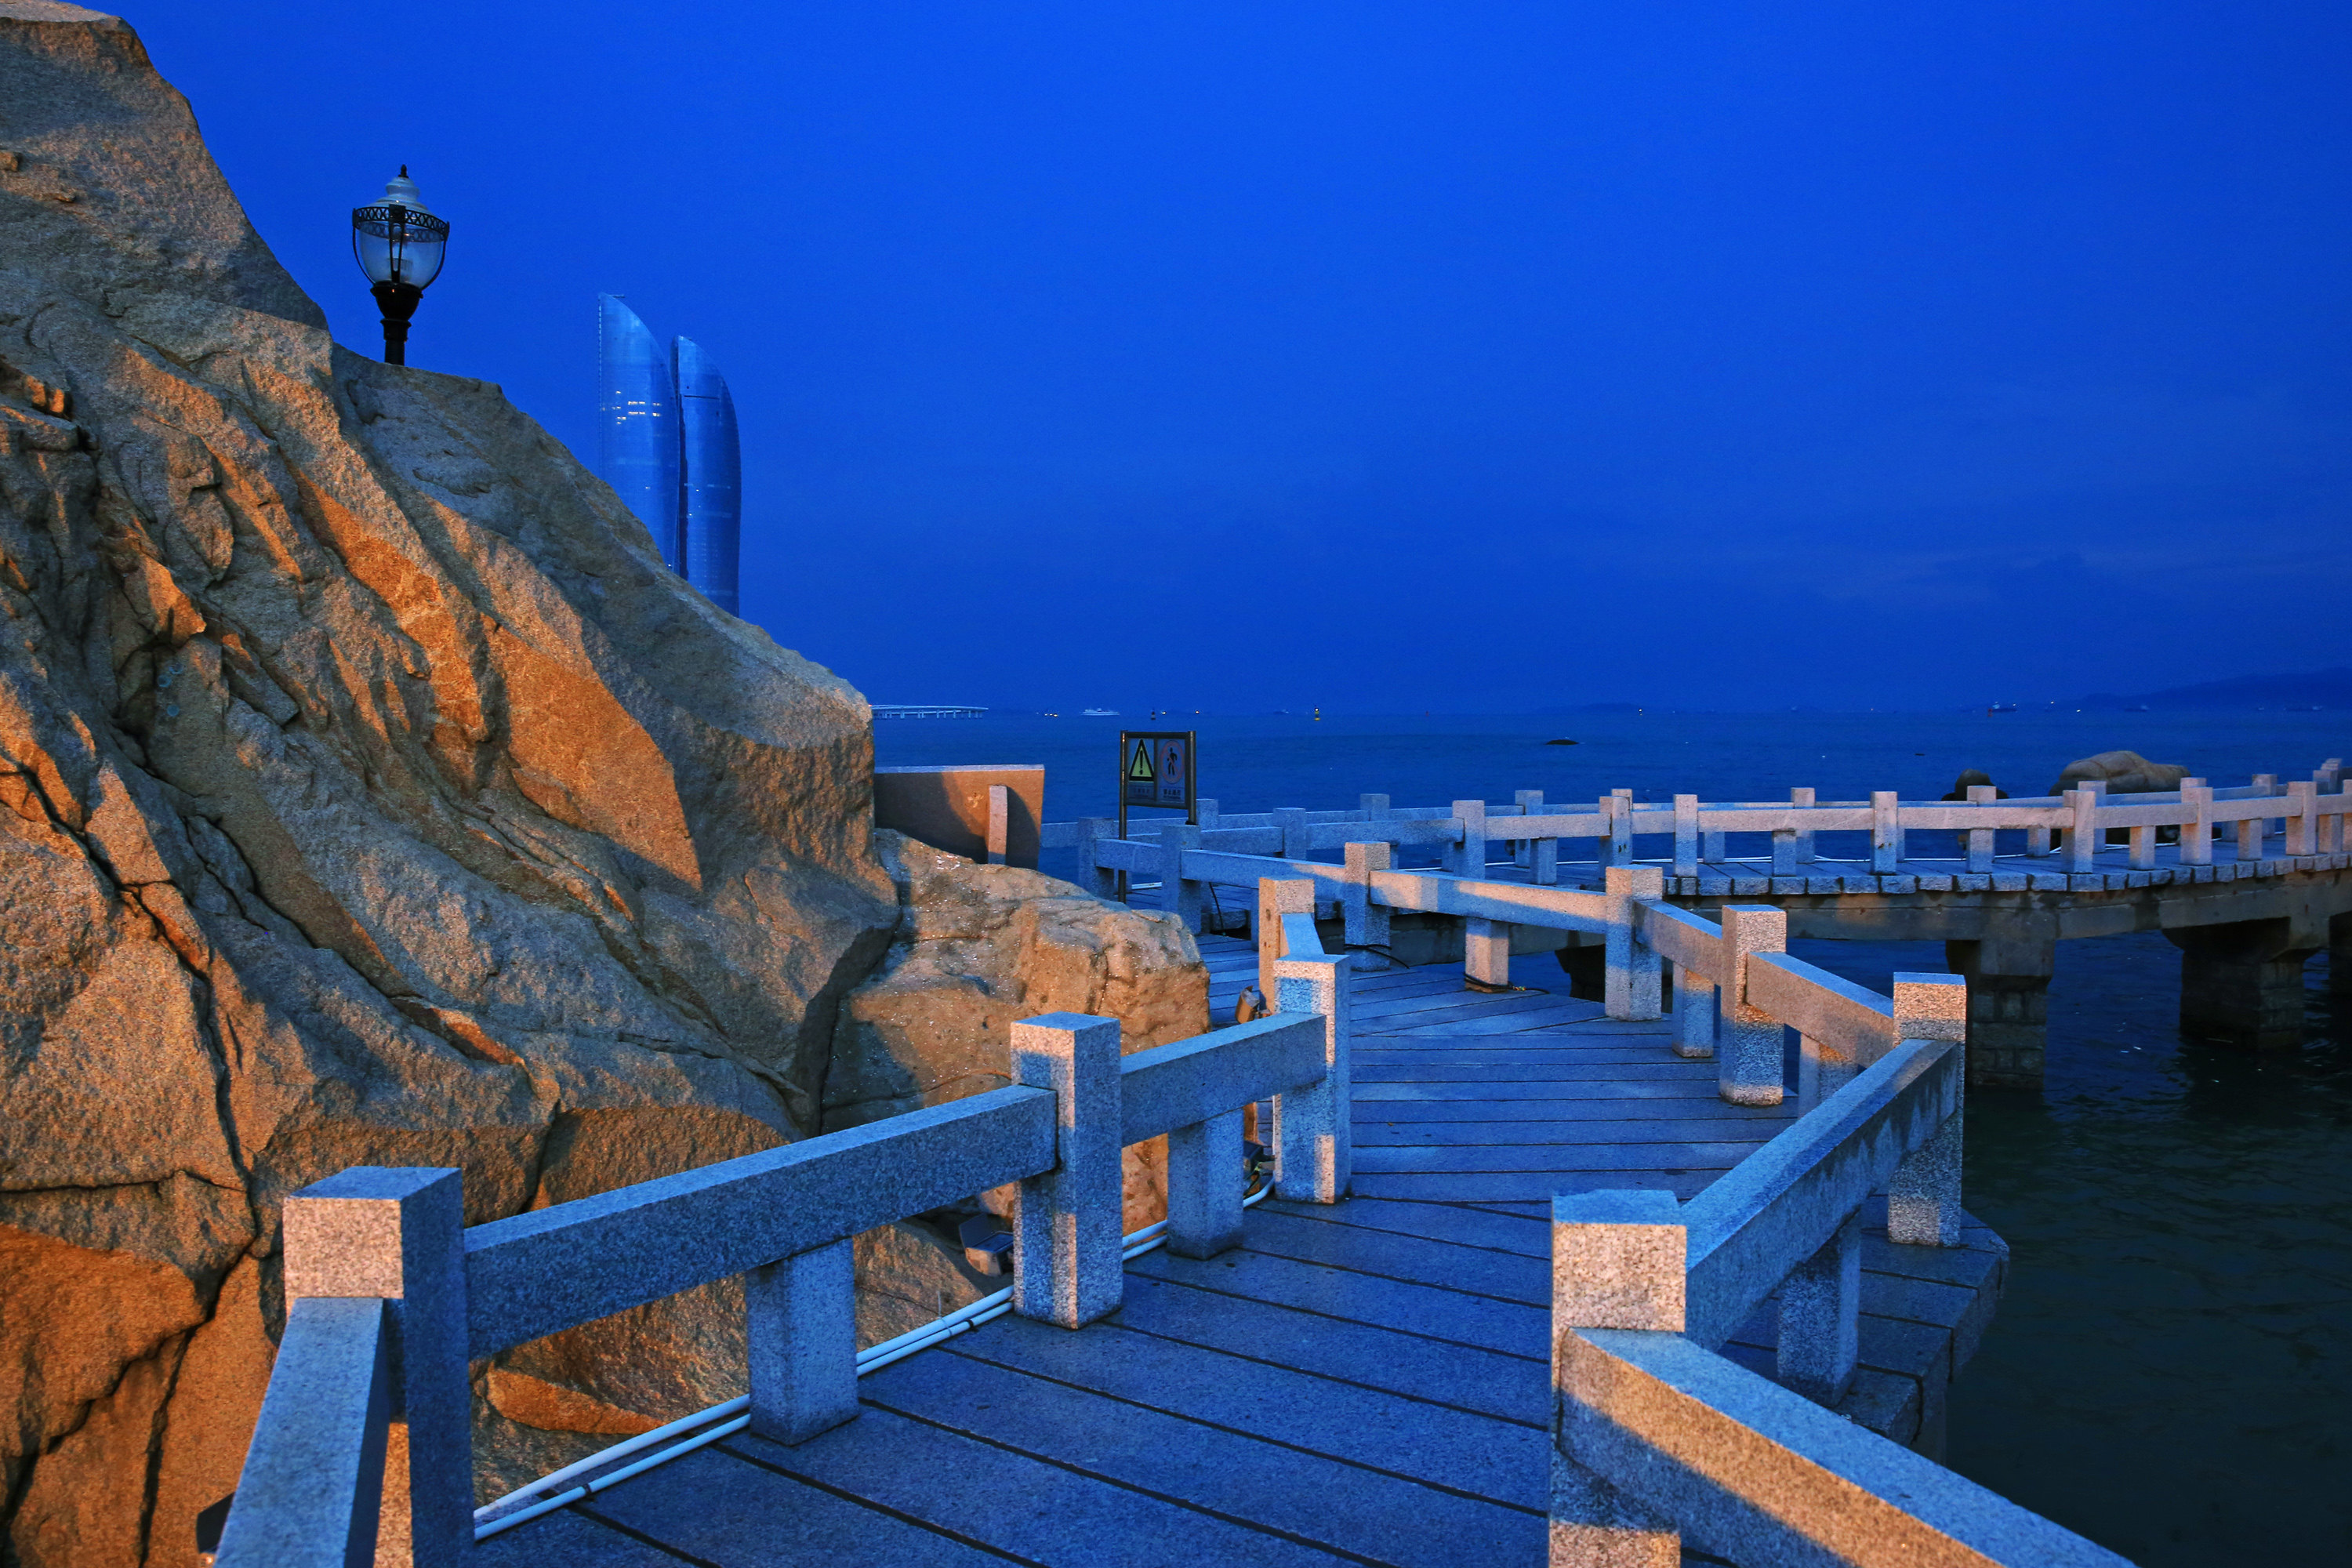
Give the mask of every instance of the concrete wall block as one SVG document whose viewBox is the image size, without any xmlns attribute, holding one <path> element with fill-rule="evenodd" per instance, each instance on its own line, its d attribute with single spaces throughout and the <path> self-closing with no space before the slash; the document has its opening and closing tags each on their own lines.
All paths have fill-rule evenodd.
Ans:
<svg viewBox="0 0 2352 1568">
<path fill-rule="evenodd" d="M 1120 1025 L 1117 1019 L 1056 1012 L 1020 1021 L 1013 1025 L 1012 1058 L 1015 1083 L 1051 1091 L 1056 1096 L 1056 1168 L 1019 1183 L 1014 1214 L 1014 1306 L 1019 1313 L 1075 1330 L 1118 1309 L 1123 1295 Z"/>
</svg>

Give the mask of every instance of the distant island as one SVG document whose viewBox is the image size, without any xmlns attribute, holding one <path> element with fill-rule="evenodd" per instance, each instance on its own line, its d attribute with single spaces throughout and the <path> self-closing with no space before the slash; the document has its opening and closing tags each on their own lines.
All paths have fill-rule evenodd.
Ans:
<svg viewBox="0 0 2352 1568">
<path fill-rule="evenodd" d="M 2073 706 L 2090 710 L 2257 709 L 2273 710 L 2352 709 L 2352 667 L 2337 667 L 2314 671 L 2288 674 L 2250 675 L 2128 695 L 2102 692 L 2080 699 Z"/>
</svg>

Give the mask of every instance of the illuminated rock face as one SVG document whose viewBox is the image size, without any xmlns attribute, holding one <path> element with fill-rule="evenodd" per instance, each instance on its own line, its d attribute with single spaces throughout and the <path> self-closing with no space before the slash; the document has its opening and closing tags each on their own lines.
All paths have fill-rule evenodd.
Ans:
<svg viewBox="0 0 2352 1568">
<path fill-rule="evenodd" d="M 787 1142 L 816 1129 L 840 1001 L 881 960 L 900 915 L 893 883 L 871 854 L 869 710 L 849 685 L 722 613 L 663 569 L 651 538 L 604 485 L 487 384 L 379 363 L 343 350 L 247 222 L 174 93 L 120 21 L 37 0 L 0 0 L 0 1430 L 15 1561 L 92 1567 L 192 1560 L 194 1513 L 231 1489 L 282 1319 L 274 1238 L 283 1194 L 352 1163 L 461 1165 L 474 1222 Z M 626 1429 L 740 1376 L 740 1326 L 718 1287 L 515 1356 L 486 1380 L 525 1418 Z M 528 1464 L 539 1440 L 485 1406 L 485 1452 L 495 1472 Z M 581 1370 L 616 1342 L 635 1359 L 606 1382 Z"/>
</svg>

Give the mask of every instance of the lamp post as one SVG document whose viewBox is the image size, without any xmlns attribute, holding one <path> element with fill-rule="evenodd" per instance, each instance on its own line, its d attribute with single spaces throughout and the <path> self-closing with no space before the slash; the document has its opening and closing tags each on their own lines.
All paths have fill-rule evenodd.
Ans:
<svg viewBox="0 0 2352 1568">
<path fill-rule="evenodd" d="M 387 184 L 383 203 L 355 208 L 352 214 L 354 257 L 368 278 L 382 313 L 385 363 L 404 364 L 409 321 L 425 288 L 435 280 L 443 264 L 449 225 L 425 209 L 404 163 L 398 176 Z"/>
</svg>

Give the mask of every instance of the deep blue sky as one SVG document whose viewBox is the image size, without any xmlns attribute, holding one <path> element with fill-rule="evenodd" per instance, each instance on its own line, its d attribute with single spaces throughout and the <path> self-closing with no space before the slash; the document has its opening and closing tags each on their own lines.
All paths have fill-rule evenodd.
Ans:
<svg viewBox="0 0 2352 1568">
<path fill-rule="evenodd" d="M 347 212 L 405 160 L 455 237 L 411 342 L 413 363 L 491 379 L 577 451 L 593 456 L 593 293 L 623 292 L 657 332 L 696 336 L 730 375 L 746 439 L 745 614 L 877 699 L 1007 705 L 1505 711 L 1612 699 L 1694 706 L 1919 705 L 2056 697 L 2345 662 L 2352 563 L 2352 9 L 2337 4 L 505 4 L 171 3 L 129 11 L 268 241 L 352 344 L 374 352 L 374 315 L 347 248 Z"/>
</svg>

